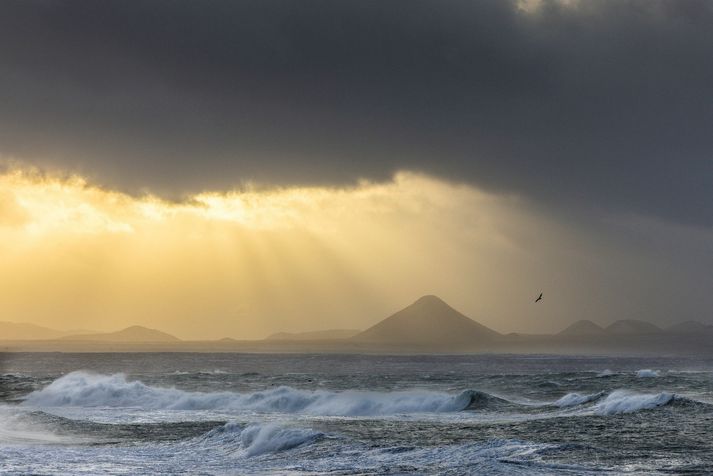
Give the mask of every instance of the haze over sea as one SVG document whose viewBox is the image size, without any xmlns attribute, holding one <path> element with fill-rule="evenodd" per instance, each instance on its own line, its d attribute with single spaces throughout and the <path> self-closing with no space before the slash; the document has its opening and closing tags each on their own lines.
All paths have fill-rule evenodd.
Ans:
<svg viewBox="0 0 713 476">
<path fill-rule="evenodd" d="M 0 382 L 0 471 L 4 474 L 399 474 L 594 474 L 599 472 L 637 474 L 705 473 L 713 471 L 713 358 L 557 356 L 539 355 L 474 355 L 384 356 L 372 355 L 156 353 L 88 354 L 16 353 L 3 355 L 3 372 Z"/>
</svg>

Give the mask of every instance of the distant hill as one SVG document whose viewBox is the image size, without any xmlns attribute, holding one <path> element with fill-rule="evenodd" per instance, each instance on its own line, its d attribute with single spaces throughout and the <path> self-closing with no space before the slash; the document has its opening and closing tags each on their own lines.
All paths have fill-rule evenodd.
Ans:
<svg viewBox="0 0 713 476">
<path fill-rule="evenodd" d="M 672 333 L 685 334 L 708 333 L 713 333 L 713 326 L 696 321 L 691 320 L 675 324 L 667 328 L 666 327 L 666 331 Z"/>
<path fill-rule="evenodd" d="M 348 339 L 360 333 L 360 330 L 348 329 L 333 329 L 331 330 L 316 331 L 295 333 L 281 332 L 270 335 L 264 340 L 296 341 L 328 340 L 341 339 Z"/>
<path fill-rule="evenodd" d="M 675 324 L 665 329 L 665 330 L 649 322 L 640 320 L 619 320 L 604 328 L 589 320 L 581 320 L 572 324 L 557 334 L 560 336 L 587 336 L 610 335 L 631 335 L 672 334 L 688 334 L 690 335 L 701 334 L 705 335 L 709 333 L 713 334 L 713 325 L 710 325 L 695 321 L 687 321 Z"/>
<path fill-rule="evenodd" d="M 409 306 L 385 319 L 368 329 L 351 338 L 358 342 L 400 345 L 446 346 L 452 344 L 462 345 L 471 343 L 486 342 L 502 335 L 476 322 L 452 308 L 438 297 L 430 295 L 420 298 Z"/>
<path fill-rule="evenodd" d="M 630 320 L 620 320 L 613 323 L 606 328 L 607 333 L 615 335 L 653 334 L 657 334 L 663 332 L 663 330 L 657 326 L 651 323 L 645 321 L 629 319 Z"/>
<path fill-rule="evenodd" d="M 580 320 L 575 322 L 557 334 L 561 336 L 593 336 L 606 335 L 607 331 L 599 325 L 589 320 Z"/>
<path fill-rule="evenodd" d="M 119 331 L 106 333 L 87 334 L 73 335 L 62 337 L 62 340 L 81 341 L 94 341 L 117 342 L 133 342 L 137 343 L 144 342 L 178 342 L 180 339 L 161 331 L 140 326 L 132 326 Z"/>
<path fill-rule="evenodd" d="M 62 331 L 27 323 L 20 323 L 8 322 L 0 322 L 0 340 L 42 340 L 60 338 L 68 333 Z"/>
</svg>

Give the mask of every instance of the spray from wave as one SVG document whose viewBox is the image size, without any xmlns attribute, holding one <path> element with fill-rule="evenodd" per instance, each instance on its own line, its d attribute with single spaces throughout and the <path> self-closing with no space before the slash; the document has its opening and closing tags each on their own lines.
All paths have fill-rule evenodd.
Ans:
<svg viewBox="0 0 713 476">
<path fill-rule="evenodd" d="M 59 434 L 48 426 L 33 420 L 29 413 L 17 410 L 17 408 L 4 405 L 0 407 L 0 444 L 65 444 L 82 443 L 88 441 L 84 438 L 75 437 Z"/>
</svg>

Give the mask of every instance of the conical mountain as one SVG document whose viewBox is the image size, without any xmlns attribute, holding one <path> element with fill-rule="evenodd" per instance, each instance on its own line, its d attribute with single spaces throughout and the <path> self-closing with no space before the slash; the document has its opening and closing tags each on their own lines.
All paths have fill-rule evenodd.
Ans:
<svg viewBox="0 0 713 476">
<path fill-rule="evenodd" d="M 575 322 L 557 334 L 564 336 L 594 336 L 605 335 L 606 333 L 605 329 L 597 324 L 589 320 L 580 320 Z"/>
<path fill-rule="evenodd" d="M 405 345 L 442 346 L 452 344 L 459 345 L 489 341 L 500 334 L 476 322 L 452 308 L 437 296 L 428 295 L 420 298 L 412 304 L 357 335 L 352 339 L 363 342 L 398 345 Z"/>
</svg>

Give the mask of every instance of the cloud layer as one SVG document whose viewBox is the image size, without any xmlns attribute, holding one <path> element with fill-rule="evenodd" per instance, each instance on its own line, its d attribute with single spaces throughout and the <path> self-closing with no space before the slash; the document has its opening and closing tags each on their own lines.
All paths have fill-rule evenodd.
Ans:
<svg viewBox="0 0 713 476">
<path fill-rule="evenodd" d="M 10 0 L 0 5 L 0 154 L 44 166 L 79 171 L 103 183 L 129 191 L 146 189 L 173 197 L 208 189 L 228 189 L 248 179 L 270 184 L 352 184 L 360 178 L 388 180 L 396 170 L 407 169 L 467 182 L 496 193 L 516 193 L 555 208 L 573 210 L 596 208 L 661 217 L 666 220 L 708 226 L 713 224 L 713 106 L 713 6 L 709 1 L 619 0 L 591 2 L 541 2 L 537 8 L 524 9 L 515 1 L 288 1 L 278 0 L 185 2 L 172 0 L 125 2 Z"/>
</svg>

